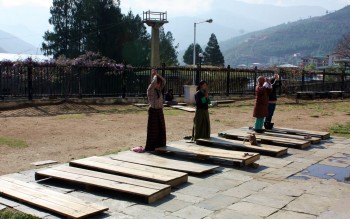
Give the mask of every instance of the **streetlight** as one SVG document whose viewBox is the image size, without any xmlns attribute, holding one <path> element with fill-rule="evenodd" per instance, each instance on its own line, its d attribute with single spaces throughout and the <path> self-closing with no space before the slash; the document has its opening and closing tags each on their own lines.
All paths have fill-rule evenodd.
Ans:
<svg viewBox="0 0 350 219">
<path fill-rule="evenodd" d="M 208 19 L 208 20 L 200 22 L 195 22 L 194 25 L 194 37 L 193 52 L 193 67 L 197 66 L 196 65 L 196 26 L 197 24 L 206 23 L 206 22 L 208 23 L 212 23 L 213 21 L 212 19 Z M 195 81 L 193 77 L 193 85 L 195 85 Z"/>
<path fill-rule="evenodd" d="M 200 22 L 195 22 L 194 25 L 194 42 L 193 46 L 194 44 L 193 55 L 193 64 L 195 67 L 196 63 L 196 26 L 197 24 L 206 23 L 206 22 L 208 23 L 212 23 L 213 21 L 212 19 L 208 19 L 208 20 Z"/>
</svg>

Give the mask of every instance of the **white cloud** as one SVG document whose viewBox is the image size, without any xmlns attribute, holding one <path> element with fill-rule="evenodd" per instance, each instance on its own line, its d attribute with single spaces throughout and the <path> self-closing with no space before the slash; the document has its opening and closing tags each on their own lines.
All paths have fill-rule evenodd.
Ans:
<svg viewBox="0 0 350 219">
<path fill-rule="evenodd" d="M 0 0 L 0 7 L 9 8 L 13 7 L 26 6 L 30 5 L 33 6 L 47 7 L 48 9 L 52 4 L 52 0 Z"/>
<path fill-rule="evenodd" d="M 131 9 L 134 13 L 142 13 L 142 11 L 149 11 L 147 10 L 155 11 L 159 11 L 163 12 L 167 11 L 169 17 L 183 16 L 186 15 L 195 15 L 200 12 L 204 12 L 209 11 L 214 0 L 146 0 L 121 0 L 121 9 L 125 12 Z"/>
</svg>

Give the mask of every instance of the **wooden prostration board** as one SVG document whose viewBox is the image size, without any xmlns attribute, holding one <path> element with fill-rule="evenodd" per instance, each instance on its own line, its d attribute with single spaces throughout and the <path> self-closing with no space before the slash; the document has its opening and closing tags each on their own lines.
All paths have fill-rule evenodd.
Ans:
<svg viewBox="0 0 350 219">
<path fill-rule="evenodd" d="M 110 158 L 117 160 L 122 161 L 139 164 L 149 166 L 178 171 L 187 173 L 196 174 L 200 174 L 210 172 L 219 167 L 219 166 L 207 164 L 201 164 L 185 161 L 170 159 L 163 157 L 147 153 L 137 153 L 130 151 L 126 151 L 113 156 Z"/>
<path fill-rule="evenodd" d="M 86 218 L 90 216 L 98 214 L 108 210 L 108 208 L 100 206 L 99 205 L 83 201 L 77 198 L 64 194 L 59 193 L 39 185 L 31 183 L 27 183 L 14 179 L 7 177 L 0 177 L 0 194 L 10 197 L 21 202 L 24 202 L 37 207 L 54 212 L 62 216 L 70 218 Z"/>
<path fill-rule="evenodd" d="M 219 149 L 201 146 L 194 144 L 183 142 L 174 142 L 169 144 L 165 147 L 157 148 L 156 151 L 166 152 L 170 152 L 189 155 L 193 155 L 204 158 L 216 158 L 225 160 L 229 160 L 242 165 L 249 165 L 260 159 L 260 154 L 256 153 L 249 153 Z"/>
<path fill-rule="evenodd" d="M 255 152 L 265 155 L 269 155 L 277 157 L 287 154 L 288 148 L 285 147 L 273 146 L 265 144 L 259 144 L 258 146 L 252 145 L 249 142 L 245 141 L 246 142 L 241 141 L 231 140 L 219 137 L 211 137 L 211 139 L 197 139 L 196 143 L 202 145 L 211 145 L 220 147 L 225 149 L 238 150 L 240 151 Z"/>
<path fill-rule="evenodd" d="M 313 131 L 297 129 L 281 128 L 274 128 L 271 130 L 266 130 L 266 132 L 282 133 L 294 135 L 298 135 L 305 136 L 309 135 L 313 137 L 317 137 L 323 139 L 323 140 L 328 139 L 330 138 L 330 134 L 329 132 L 325 132 Z"/>
<path fill-rule="evenodd" d="M 154 167 L 147 166 L 121 161 L 114 160 L 110 158 L 102 157 L 91 157 L 83 159 L 72 161 L 69 164 L 74 167 L 84 168 L 97 171 L 115 174 L 139 179 L 166 184 L 173 186 L 176 186 L 187 182 L 188 178 L 188 174 L 186 173 L 169 170 L 162 169 Z"/>
<path fill-rule="evenodd" d="M 144 199 L 149 203 L 151 203 L 170 194 L 171 190 L 171 186 L 167 185 L 141 180 L 119 176 L 93 171 L 77 168 L 66 166 L 60 166 L 54 168 L 42 170 L 35 173 L 36 179 L 53 178 L 76 183 L 94 187 L 107 189 L 120 192 L 131 194 L 140 197 Z"/>
<path fill-rule="evenodd" d="M 195 108 L 191 107 L 176 105 L 172 106 L 169 106 L 172 108 L 182 110 L 188 112 L 194 112 L 197 110 Z"/>
<path fill-rule="evenodd" d="M 265 129 L 264 135 L 272 136 L 277 137 L 288 138 L 300 140 L 305 140 L 309 141 L 313 144 L 317 144 L 321 143 L 321 138 L 319 137 L 305 136 L 288 134 L 275 132 L 269 132 L 266 130 Z M 252 131 L 247 127 L 243 127 L 245 128 L 241 128 L 242 131 Z M 309 137 L 311 138 L 308 138 Z"/>
<path fill-rule="evenodd" d="M 301 149 L 305 149 L 311 145 L 311 142 L 307 140 L 301 140 L 286 138 L 270 136 L 262 134 L 256 133 L 254 133 L 256 136 L 257 141 L 263 143 L 267 143 L 280 146 L 289 146 Z M 233 130 L 226 133 L 221 133 L 219 134 L 220 136 L 225 138 L 237 140 L 238 139 L 242 140 L 246 139 L 250 132 L 249 133 L 244 131 L 237 130 Z"/>
</svg>

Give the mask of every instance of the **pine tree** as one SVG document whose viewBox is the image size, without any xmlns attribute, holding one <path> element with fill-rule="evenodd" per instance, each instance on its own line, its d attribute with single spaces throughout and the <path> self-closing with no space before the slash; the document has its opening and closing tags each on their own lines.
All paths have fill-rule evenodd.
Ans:
<svg viewBox="0 0 350 219">
<path fill-rule="evenodd" d="M 193 42 L 187 49 L 184 54 L 183 59 L 184 62 L 188 65 L 192 65 L 193 63 Z M 200 45 L 198 44 L 196 44 L 196 65 L 199 61 L 199 53 L 203 53 L 203 51 Z"/>
<path fill-rule="evenodd" d="M 142 21 L 139 15 L 134 16 L 131 10 L 128 14 L 123 17 L 123 21 L 124 25 L 122 43 L 123 41 L 123 47 L 122 52 L 124 61 L 129 64 L 139 66 L 145 65 L 149 65 L 150 55 L 150 37 L 145 26 Z"/>
<path fill-rule="evenodd" d="M 165 64 L 167 66 L 179 65 L 178 58 L 177 60 L 178 53 L 176 50 L 178 47 L 178 45 L 174 46 L 175 39 L 173 37 L 172 33 L 169 31 L 165 33 L 164 30 L 164 28 L 161 28 L 160 31 L 160 62 Z"/>
<path fill-rule="evenodd" d="M 221 51 L 216 37 L 215 34 L 211 34 L 211 36 L 208 43 L 204 53 L 204 63 L 208 65 L 219 66 L 224 66 L 225 63 L 223 55 Z"/>
</svg>

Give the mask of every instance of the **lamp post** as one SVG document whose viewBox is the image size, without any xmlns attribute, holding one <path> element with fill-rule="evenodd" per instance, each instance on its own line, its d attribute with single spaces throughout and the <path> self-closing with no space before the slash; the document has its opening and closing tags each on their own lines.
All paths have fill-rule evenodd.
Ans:
<svg viewBox="0 0 350 219">
<path fill-rule="evenodd" d="M 208 23 L 212 23 L 213 21 L 212 19 L 208 19 L 208 20 L 200 22 L 195 22 L 194 25 L 194 37 L 193 52 L 193 67 L 197 66 L 196 65 L 196 26 L 197 24 L 206 23 L 206 22 Z M 195 85 L 195 79 L 193 76 L 193 85 Z"/>
</svg>

